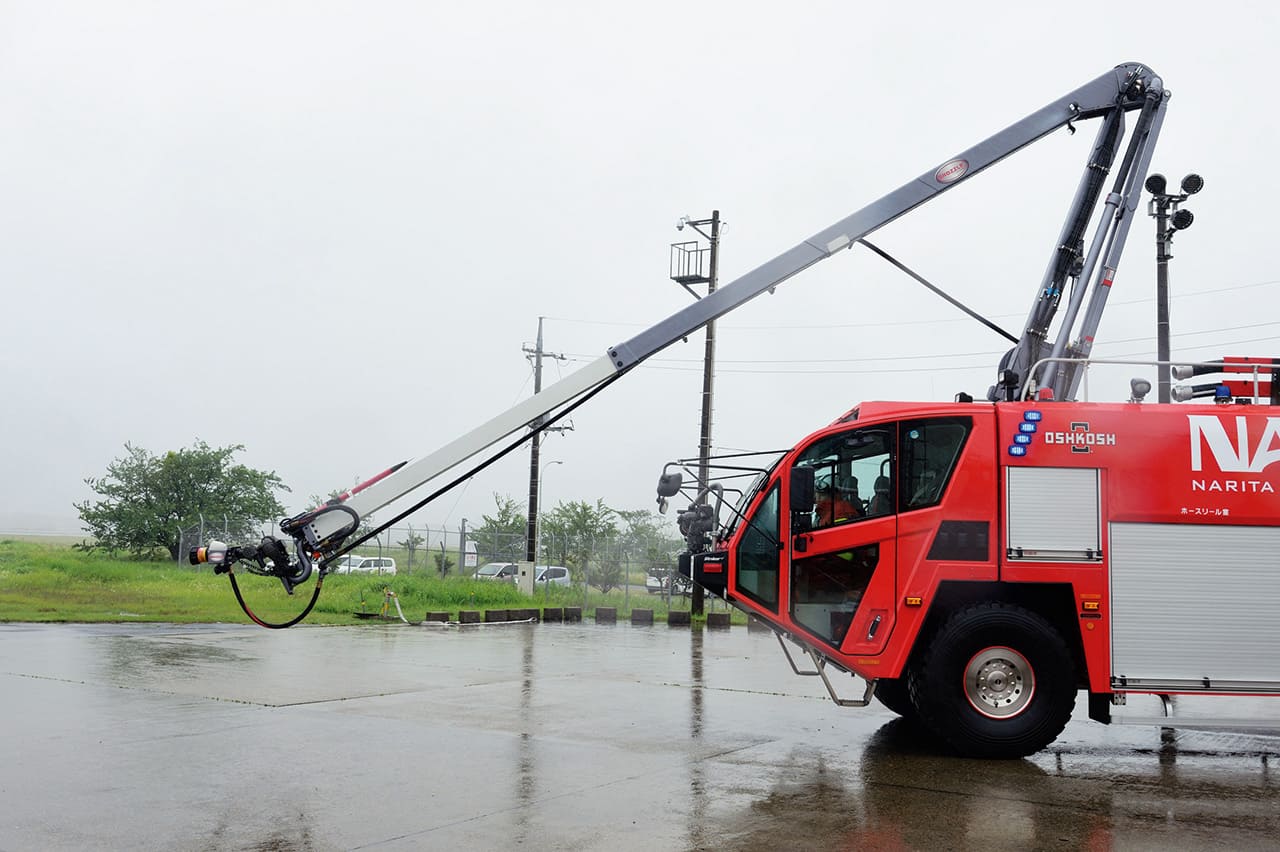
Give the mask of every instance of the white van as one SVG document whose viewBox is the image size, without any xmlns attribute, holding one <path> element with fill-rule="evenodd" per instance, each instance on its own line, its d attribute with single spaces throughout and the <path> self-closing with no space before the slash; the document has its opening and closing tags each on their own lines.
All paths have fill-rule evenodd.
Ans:
<svg viewBox="0 0 1280 852">
<path fill-rule="evenodd" d="M 397 573 L 395 559 L 387 557 L 363 557 L 356 555 L 347 555 L 338 561 L 337 566 L 334 573 L 344 574 L 353 573 L 371 573 L 393 575 Z"/>
</svg>

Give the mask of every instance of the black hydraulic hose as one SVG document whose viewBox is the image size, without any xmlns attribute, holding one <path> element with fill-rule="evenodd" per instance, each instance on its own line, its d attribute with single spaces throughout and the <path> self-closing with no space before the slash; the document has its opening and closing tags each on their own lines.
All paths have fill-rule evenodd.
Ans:
<svg viewBox="0 0 1280 852">
<path fill-rule="evenodd" d="M 263 620 L 252 611 L 245 601 L 240 590 L 233 570 L 228 569 L 228 574 L 235 596 L 245 614 L 254 622 L 263 627 L 271 629 L 284 629 L 295 625 L 304 619 L 312 610 L 318 600 L 323 582 L 323 573 L 318 575 L 312 597 L 304 610 L 294 618 L 289 621 L 281 623 L 274 623 Z"/>
</svg>

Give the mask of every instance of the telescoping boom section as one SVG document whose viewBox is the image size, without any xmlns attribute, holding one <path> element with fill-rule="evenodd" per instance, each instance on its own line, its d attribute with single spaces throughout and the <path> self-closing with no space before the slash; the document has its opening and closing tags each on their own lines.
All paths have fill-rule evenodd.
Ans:
<svg viewBox="0 0 1280 852">
<path fill-rule="evenodd" d="M 1058 129 L 1095 118 L 1099 126 L 1081 178 L 1042 281 L 1038 282 L 1026 330 L 1004 365 L 991 395 L 1011 395 L 1039 359 L 1051 354 L 1086 354 L 1113 279 L 1168 99 L 1161 79 L 1145 65 L 1130 63 L 1116 67 L 977 144 L 943 160 L 915 178 L 648 329 L 609 348 L 605 354 L 559 382 L 422 458 L 396 464 L 381 476 L 333 501 L 284 521 L 282 531 L 295 542 L 296 558 L 283 571 L 304 579 L 314 560 L 326 566 L 349 547 L 359 519 L 430 484 L 442 484 L 434 493 L 490 460 L 501 441 L 528 438 L 531 425 L 564 413 L 661 350 L 820 261 L 853 246 L 879 228 L 976 175 L 1008 155 Z M 1046 341 L 1049 325 L 1070 282 L 1093 280 L 1092 288 L 1080 287 L 1067 307 L 1073 319 L 1080 314 L 1081 330 L 1070 343 L 1071 326 L 1064 322 L 1058 344 Z M 1065 398 L 1076 378 L 1068 368 L 1040 378 L 1040 384 L 1053 387 Z M 1137 114 L 1131 133 L 1125 133 L 1125 115 Z M 1085 289 L 1092 293 L 1087 311 L 1079 313 Z"/>
</svg>

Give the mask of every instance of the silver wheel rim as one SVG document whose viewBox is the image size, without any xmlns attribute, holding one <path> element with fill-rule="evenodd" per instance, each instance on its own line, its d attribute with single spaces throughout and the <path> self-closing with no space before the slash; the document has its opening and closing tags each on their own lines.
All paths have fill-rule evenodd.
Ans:
<svg viewBox="0 0 1280 852">
<path fill-rule="evenodd" d="M 983 649 L 971 659 L 964 672 L 964 689 L 967 700 L 976 711 L 989 718 L 1004 719 L 1015 717 L 1027 708 L 1035 691 L 1035 680 L 1033 668 L 1023 655 L 1008 647 L 993 646 Z"/>
</svg>

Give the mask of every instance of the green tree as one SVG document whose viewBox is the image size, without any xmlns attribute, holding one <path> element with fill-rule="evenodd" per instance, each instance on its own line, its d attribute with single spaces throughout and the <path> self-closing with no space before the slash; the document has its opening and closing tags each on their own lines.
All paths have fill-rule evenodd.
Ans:
<svg viewBox="0 0 1280 852">
<path fill-rule="evenodd" d="M 494 492 L 495 513 L 483 515 L 481 524 L 468 531 L 468 537 L 476 543 L 480 562 L 499 561 L 518 561 L 524 558 L 527 527 L 527 517 L 525 505 L 508 496 Z"/>
<path fill-rule="evenodd" d="M 618 534 L 616 519 L 617 513 L 598 499 L 594 505 L 583 501 L 560 502 L 553 511 L 543 517 L 544 541 L 549 540 L 568 566 L 576 570 L 579 575 L 604 592 L 620 585 L 623 579 L 624 571 L 622 563 L 616 560 L 609 560 L 593 565 L 596 552 L 605 550 Z"/>
<path fill-rule="evenodd" d="M 662 576 L 674 568 L 674 554 L 682 550 L 682 543 L 676 534 L 670 519 L 649 509 L 616 510 L 624 525 L 620 540 L 621 547 L 631 563 L 656 576 Z"/>
<path fill-rule="evenodd" d="M 105 477 L 84 480 L 100 498 L 74 505 L 87 532 L 96 539 L 92 547 L 112 552 L 125 551 L 141 558 L 162 547 L 175 560 L 179 557 L 180 529 L 200 524 L 202 513 L 207 522 L 227 520 L 227 537 L 233 541 L 254 538 L 262 525 L 276 522 L 285 512 L 274 492 L 289 490 L 274 472 L 258 471 L 234 462 L 235 455 L 244 450 L 243 444 L 211 449 L 203 440 L 189 447 L 155 456 L 142 448 L 125 443 L 125 455 L 110 462 Z"/>
</svg>

